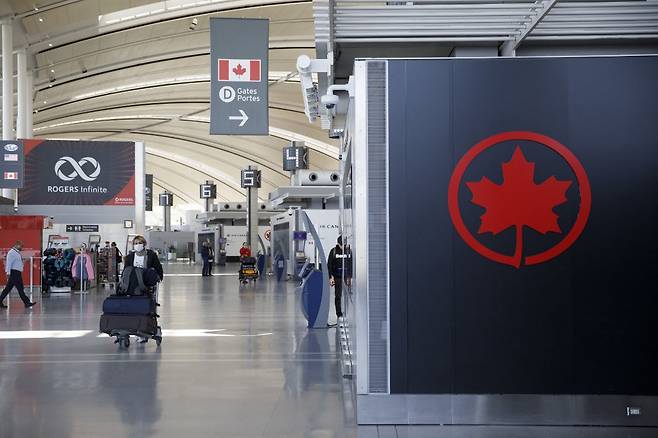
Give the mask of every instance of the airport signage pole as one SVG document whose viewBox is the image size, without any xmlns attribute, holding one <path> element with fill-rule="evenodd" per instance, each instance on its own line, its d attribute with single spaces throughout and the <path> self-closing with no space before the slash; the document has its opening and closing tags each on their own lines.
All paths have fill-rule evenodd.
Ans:
<svg viewBox="0 0 658 438">
<path fill-rule="evenodd" d="M 241 184 L 242 188 L 246 189 L 247 195 L 247 203 L 248 207 L 247 214 L 247 241 L 252 251 L 252 255 L 255 256 L 258 245 L 258 228 L 259 224 L 258 201 L 258 189 L 261 185 L 261 172 L 254 166 L 248 166 L 247 169 L 241 170 Z"/>
<path fill-rule="evenodd" d="M 210 213 L 212 204 L 214 199 L 216 199 L 217 187 L 213 181 L 207 180 L 205 183 L 200 185 L 200 198 L 204 200 L 205 204 L 205 211 Z"/>
<path fill-rule="evenodd" d="M 171 208 L 173 205 L 173 194 L 166 191 L 159 195 L 159 205 L 163 207 L 164 231 L 171 231 Z"/>
<path fill-rule="evenodd" d="M 269 19 L 210 18 L 211 107 L 210 134 L 215 135 L 269 135 L 268 102 L 268 61 L 269 39 Z"/>
</svg>

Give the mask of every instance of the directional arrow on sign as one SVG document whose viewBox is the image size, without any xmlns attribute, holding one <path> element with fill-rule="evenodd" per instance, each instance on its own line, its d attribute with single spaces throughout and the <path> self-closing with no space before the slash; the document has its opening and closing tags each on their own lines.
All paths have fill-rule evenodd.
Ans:
<svg viewBox="0 0 658 438">
<path fill-rule="evenodd" d="M 229 116 L 229 120 L 239 120 L 241 121 L 239 125 L 239 127 L 241 127 L 247 122 L 249 118 L 245 112 L 241 109 L 239 111 L 241 115 L 239 116 Z"/>
</svg>

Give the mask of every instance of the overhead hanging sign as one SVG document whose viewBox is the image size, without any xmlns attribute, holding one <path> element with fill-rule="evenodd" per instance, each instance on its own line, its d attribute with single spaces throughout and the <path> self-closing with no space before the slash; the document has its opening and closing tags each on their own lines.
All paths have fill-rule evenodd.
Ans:
<svg viewBox="0 0 658 438">
<path fill-rule="evenodd" d="M 14 189 L 23 187 L 24 181 L 24 153 L 23 142 L 19 140 L 13 140 L 11 141 L 0 141 L 0 188 Z"/>
<path fill-rule="evenodd" d="M 66 225 L 66 232 L 99 232 L 99 225 Z"/>
<path fill-rule="evenodd" d="M 269 19 L 210 18 L 211 72 L 211 105 L 210 134 L 221 135 L 269 135 L 268 107 L 268 60 L 269 38 Z"/>
<path fill-rule="evenodd" d="M 135 143 L 129 142 L 46 140 L 24 140 L 25 162 L 25 184 L 19 191 L 19 204 L 24 205 L 96 205 L 131 206 L 135 204 Z"/>
</svg>

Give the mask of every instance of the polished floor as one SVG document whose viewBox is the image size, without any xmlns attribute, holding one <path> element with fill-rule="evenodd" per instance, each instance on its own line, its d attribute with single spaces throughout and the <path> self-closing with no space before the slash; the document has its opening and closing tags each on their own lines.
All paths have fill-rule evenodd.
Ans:
<svg viewBox="0 0 658 438">
<path fill-rule="evenodd" d="M 307 331 L 292 285 L 269 280 L 244 287 L 239 286 L 234 266 L 211 278 L 190 275 L 193 270 L 184 265 L 164 266 L 168 275 L 160 288 L 160 322 L 165 331 L 160 349 L 152 341 L 145 345 L 132 344 L 127 350 L 121 350 L 108 338 L 99 338 L 97 332 L 102 300 L 107 293 L 101 289 L 84 296 L 74 295 L 35 297 L 40 303 L 32 310 L 25 310 L 14 291 L 11 296 L 10 308 L 0 313 L 0 437 L 136 437 L 281 437 L 342 437 L 355 436 L 349 387 L 342 384 L 338 358 L 335 353 L 336 329 Z"/>
<path fill-rule="evenodd" d="M 110 291 L 92 290 L 88 295 L 34 296 L 40 305 L 26 311 L 14 291 L 11 296 L 9 309 L 0 311 L 0 438 L 98 438 L 141 437 L 302 438 L 576 438 L 658 438 L 657 429 L 574 428 L 431 426 L 355 426 L 352 385 L 342 378 L 336 347 L 336 329 L 307 330 L 292 283 L 277 283 L 272 277 L 251 286 L 239 286 L 234 265 L 218 270 L 213 278 L 200 278 L 197 268 L 181 264 L 165 265 L 166 277 L 160 289 L 160 321 L 165 331 L 162 346 L 133 344 L 126 350 L 119 349 L 108 337 L 99 337 L 97 330 L 102 300 Z"/>
</svg>

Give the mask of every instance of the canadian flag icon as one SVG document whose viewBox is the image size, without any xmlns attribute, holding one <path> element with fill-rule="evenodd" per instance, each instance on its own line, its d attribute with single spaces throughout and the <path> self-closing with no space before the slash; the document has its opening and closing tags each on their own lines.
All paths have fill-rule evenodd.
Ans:
<svg viewBox="0 0 658 438">
<path fill-rule="evenodd" d="M 261 60 L 257 59 L 218 59 L 218 81 L 252 82 L 261 82 Z"/>
</svg>

